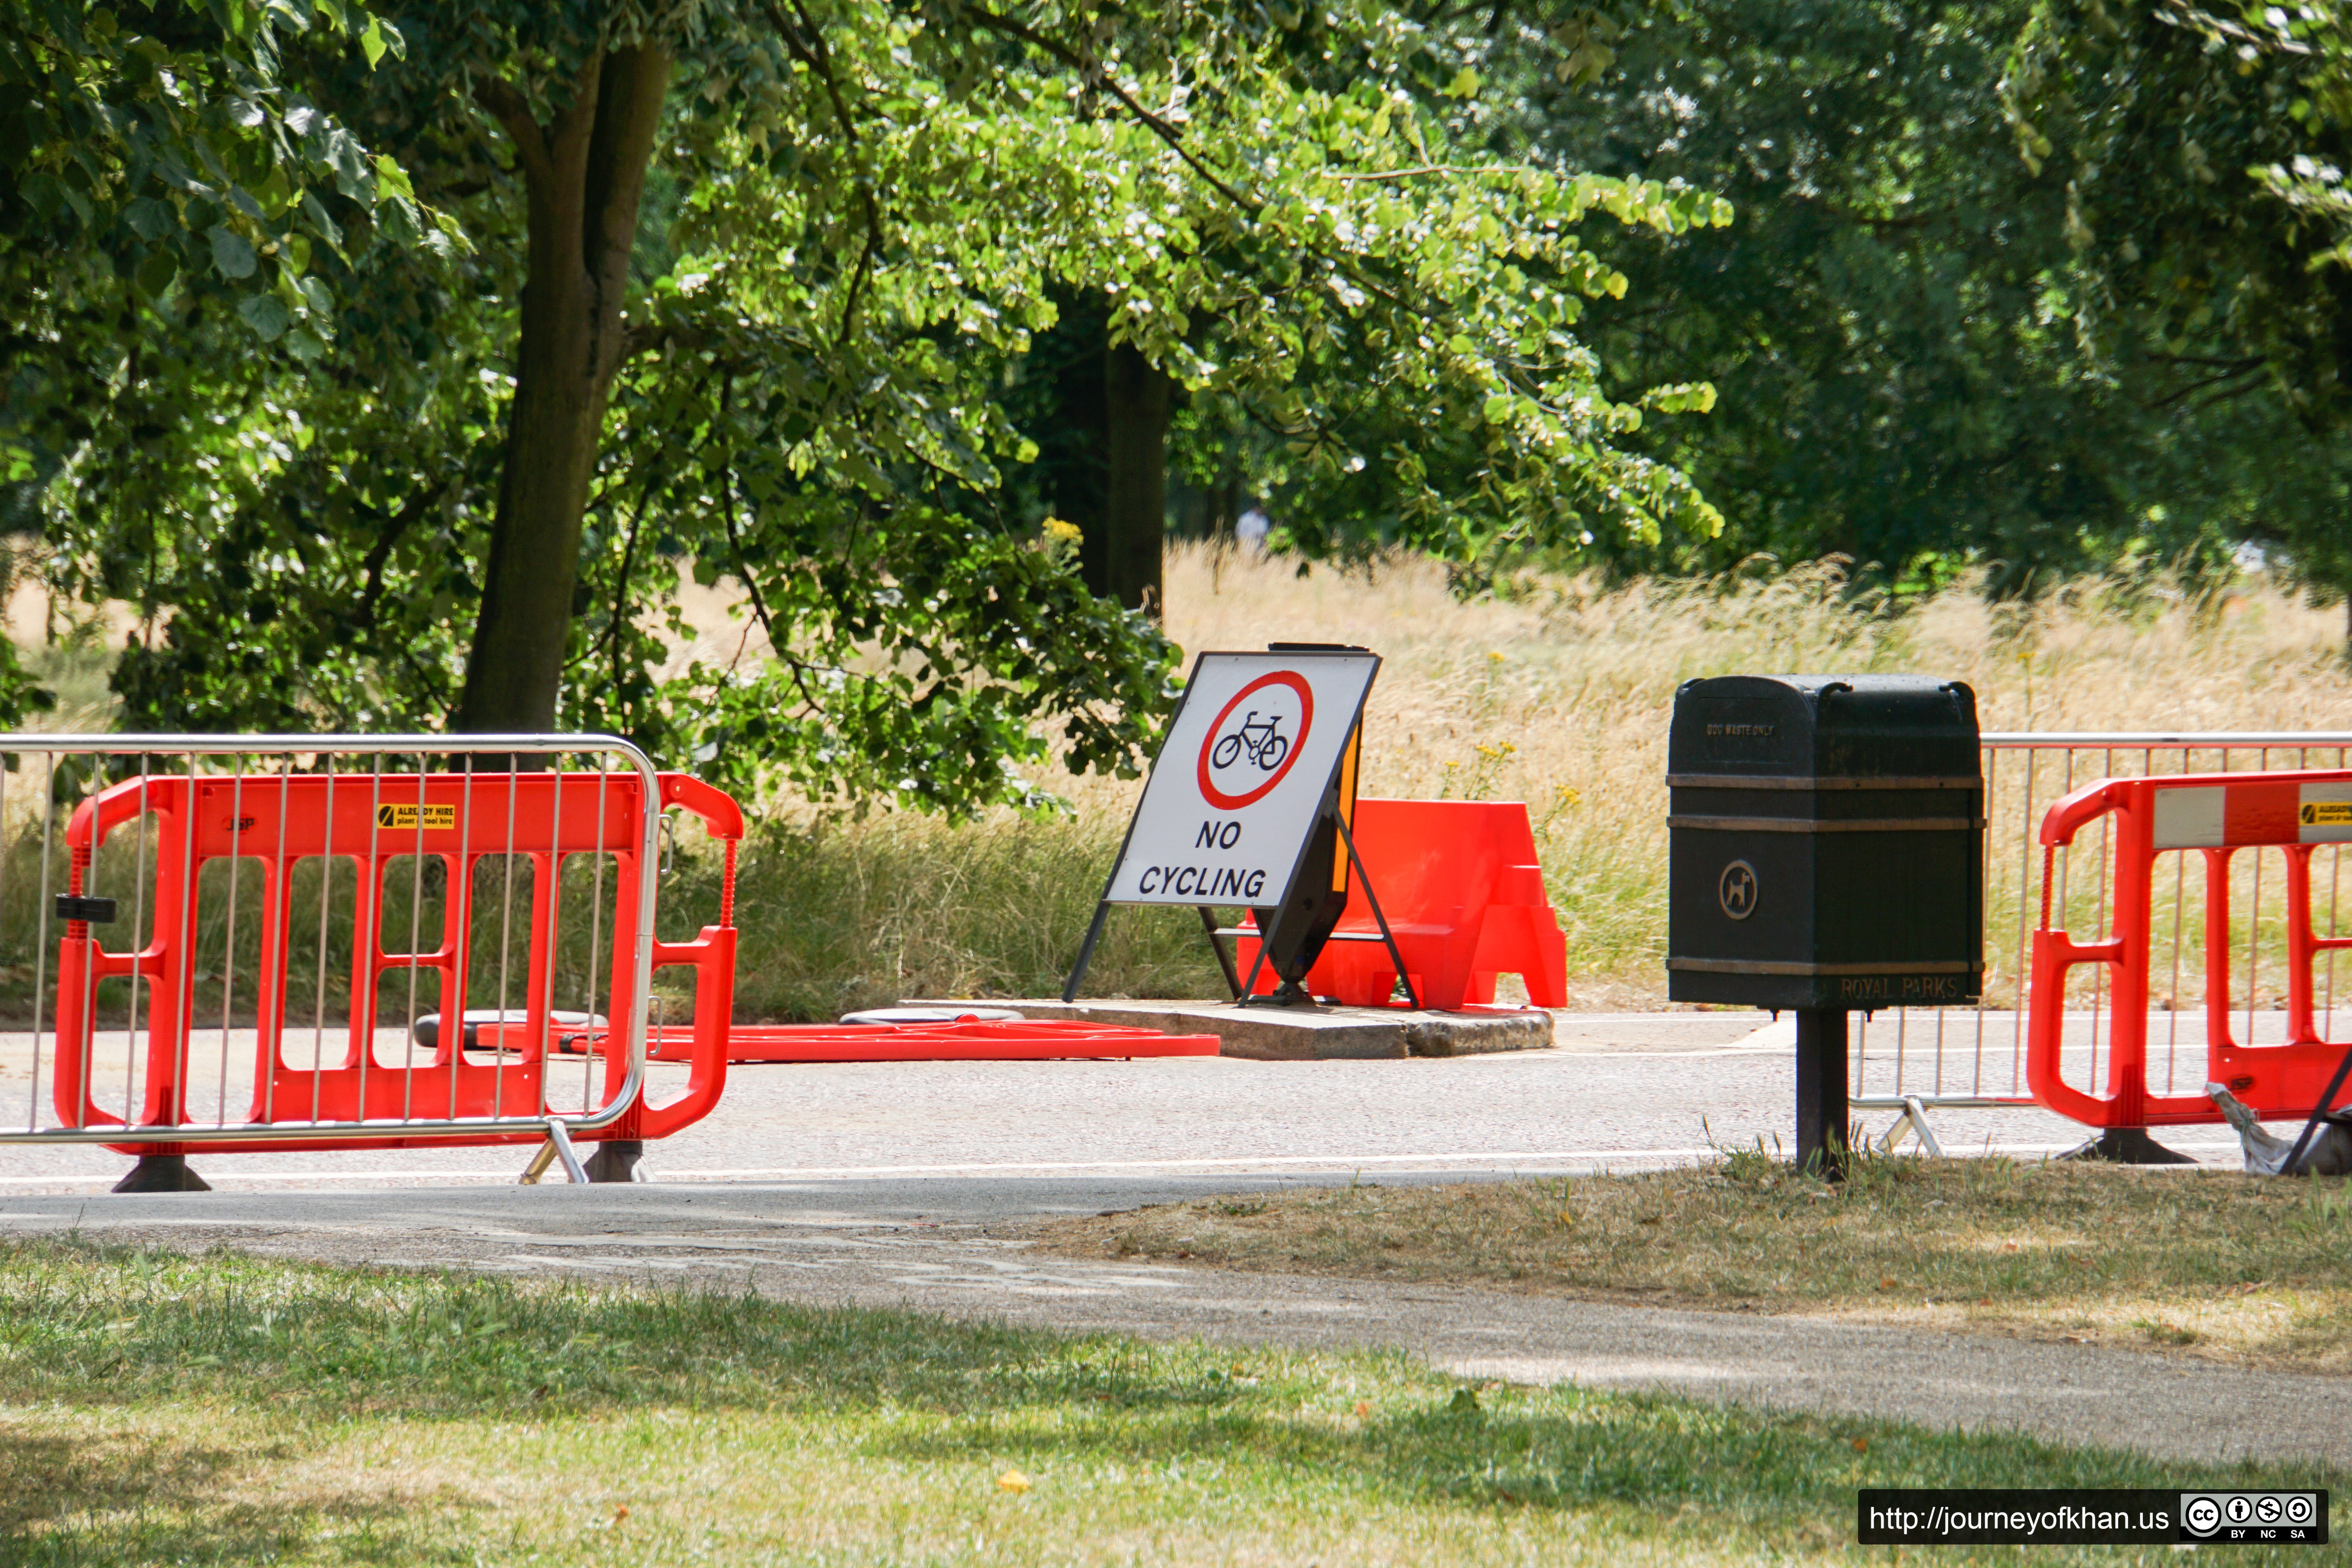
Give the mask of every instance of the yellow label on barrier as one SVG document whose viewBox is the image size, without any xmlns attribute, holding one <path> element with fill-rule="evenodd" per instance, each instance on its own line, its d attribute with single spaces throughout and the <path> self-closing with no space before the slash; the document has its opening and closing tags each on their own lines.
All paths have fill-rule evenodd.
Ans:
<svg viewBox="0 0 2352 1568">
<path fill-rule="evenodd" d="M 2352 826 L 2352 801 L 2341 802 L 2305 802 L 2301 805 L 2299 816 L 2300 825 L 2306 826 Z"/>
<path fill-rule="evenodd" d="M 378 805 L 376 811 L 376 826 L 383 830 L 454 829 L 457 826 L 457 807 L 452 804 L 397 804 L 386 803 Z"/>
</svg>

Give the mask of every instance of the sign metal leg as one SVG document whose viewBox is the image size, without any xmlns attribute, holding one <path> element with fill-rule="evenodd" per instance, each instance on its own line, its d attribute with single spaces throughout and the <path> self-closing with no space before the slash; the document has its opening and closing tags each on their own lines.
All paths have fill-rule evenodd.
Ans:
<svg viewBox="0 0 2352 1568">
<path fill-rule="evenodd" d="M 1399 982 L 1405 987 L 1409 1005 L 1418 1011 L 1421 1004 L 1379 901 L 1376 891 L 1358 853 L 1345 814 L 1335 814 L 1334 818 L 1359 882 L 1363 889 L 1385 944 L 1396 966 Z"/>
<path fill-rule="evenodd" d="M 2311 1116 L 2296 1139 L 2286 1163 L 2281 1169 L 2284 1174 L 2302 1174 L 2301 1163 L 2319 1126 L 2334 1108 L 2334 1102 L 2347 1076 L 2352 1074 L 2352 1047 L 2347 1049 L 2325 1090 L 2315 1103 Z"/>
<path fill-rule="evenodd" d="M 1226 984 L 1234 999 L 1238 1001 L 1244 994 L 1240 978 L 1232 958 L 1223 945 L 1213 911 L 1209 906 L 1199 906 L 1198 910 L 1207 939 L 1215 955 Z"/>
<path fill-rule="evenodd" d="M 1236 988 L 1236 1006 L 1247 1006 L 1253 998 L 1255 984 L 1265 965 L 1270 947 L 1265 932 L 1261 931 L 1258 950 L 1247 976 Z"/>
<path fill-rule="evenodd" d="M 1074 1003 L 1084 976 L 1105 925 L 1109 906 L 1108 902 L 1098 900 L 1091 921 L 1074 967 L 1062 994 L 1062 1000 L 1066 1005 Z"/>
</svg>

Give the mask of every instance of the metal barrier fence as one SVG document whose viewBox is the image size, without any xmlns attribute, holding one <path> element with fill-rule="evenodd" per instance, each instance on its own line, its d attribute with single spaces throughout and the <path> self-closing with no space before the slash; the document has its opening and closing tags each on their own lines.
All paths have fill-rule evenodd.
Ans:
<svg viewBox="0 0 2352 1568">
<path fill-rule="evenodd" d="M 0 742 L 0 1004 L 16 1016 L 0 1035 L 0 1143 L 101 1143 L 144 1156 L 303 1146 L 381 1148 L 543 1141 L 578 1179 L 570 1137 L 656 1137 L 706 1112 L 723 1085 L 726 1015 L 731 1004 L 733 871 L 741 816 L 725 795 L 684 775 L 660 773 L 636 747 L 611 736 L 237 736 L 17 734 Z M 720 923 L 690 942 L 656 940 L 658 841 L 673 806 L 697 816 L 727 850 Z M 697 1058 L 686 1091 L 657 1106 L 646 1101 L 646 1035 L 655 970 L 692 969 Z M 604 1032 L 596 1053 L 565 1056 L 551 1048 L 553 1031 L 583 1017 Z"/>
<path fill-rule="evenodd" d="M 2347 766 L 2352 731 L 2314 732 L 1988 732 L 1981 739 L 1987 818 L 1985 994 L 1973 1008 L 1895 1009 L 1855 1021 L 1850 1106 L 1902 1112 L 1880 1142 L 1891 1148 L 1906 1134 L 1938 1152 L 1925 1113 L 1935 1109 L 2023 1106 L 2034 1103 L 2026 1081 L 2025 986 L 2042 900 L 2044 860 L 2037 837 L 2042 816 L 2061 797 L 2097 779 Z M 2173 855 L 2158 895 L 2152 969 L 2167 978 L 2148 1001 L 2147 1068 L 2151 1093 L 2200 1089 L 2206 982 L 2203 857 Z M 2274 849 L 2242 852 L 2231 866 L 2232 948 L 2244 951 L 2230 970 L 2233 991 L 2242 976 L 2244 1042 L 2284 1038 L 2284 995 L 2264 1005 L 2263 979 L 2284 987 L 2285 879 Z M 2110 830 L 2104 825 L 2048 861 L 2053 925 L 2105 934 L 2113 872 Z M 2103 968 L 2087 965 L 2068 1002 L 2065 1058 L 2069 1081 L 2096 1082 L 2105 1069 L 2113 1027 Z M 2340 847 L 2329 846 L 2313 862 L 2313 918 L 2336 936 L 2341 900 Z M 2329 952 L 2315 1001 L 2324 1033 L 2336 990 L 2335 954 Z"/>
</svg>

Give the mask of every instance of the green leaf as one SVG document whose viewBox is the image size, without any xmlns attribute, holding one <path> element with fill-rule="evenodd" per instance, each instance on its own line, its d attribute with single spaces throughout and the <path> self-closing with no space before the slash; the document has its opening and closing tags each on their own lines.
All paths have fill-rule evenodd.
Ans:
<svg viewBox="0 0 2352 1568">
<path fill-rule="evenodd" d="M 1465 100 L 1476 96 L 1481 84 L 1478 72 L 1465 66 L 1444 90 L 1446 96 Z"/>
<path fill-rule="evenodd" d="M 152 242 L 159 239 L 177 226 L 176 214 L 167 203 L 150 197 L 141 197 L 131 202 L 124 210 L 124 219 L 142 239 Z"/>
<path fill-rule="evenodd" d="M 237 313 L 266 342 L 273 342 L 285 332 L 290 321 L 289 314 L 283 303 L 271 294 L 260 293 L 248 296 L 237 306 Z"/>
<path fill-rule="evenodd" d="M 415 193 L 408 176 L 396 161 L 386 155 L 375 155 L 370 160 L 378 176 L 380 194 L 414 200 Z"/>
<path fill-rule="evenodd" d="M 152 297 L 162 295 L 176 276 L 178 268 L 177 258 L 169 247 L 158 247 L 150 250 L 139 266 L 135 276 L 140 288 Z"/>
<path fill-rule="evenodd" d="M 374 68 L 387 50 L 381 19 L 372 16 L 361 40 L 362 49 L 370 69 Z"/>
<path fill-rule="evenodd" d="M 211 230 L 210 237 L 214 265 L 224 278 L 234 280 L 253 276 L 257 267 L 257 258 L 253 247 L 244 237 L 226 226 L 219 226 Z"/>
</svg>

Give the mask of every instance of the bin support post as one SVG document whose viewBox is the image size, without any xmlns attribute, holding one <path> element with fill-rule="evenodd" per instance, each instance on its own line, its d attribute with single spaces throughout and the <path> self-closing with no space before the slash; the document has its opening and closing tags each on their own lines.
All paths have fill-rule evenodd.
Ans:
<svg viewBox="0 0 2352 1568">
<path fill-rule="evenodd" d="M 1797 1161 L 1800 1171 L 1814 1171 L 1826 1181 L 1842 1181 L 1844 1175 L 1848 1129 L 1848 1014 L 1836 1009 L 1800 1009 L 1796 1011 L 1796 1108 Z"/>
</svg>

